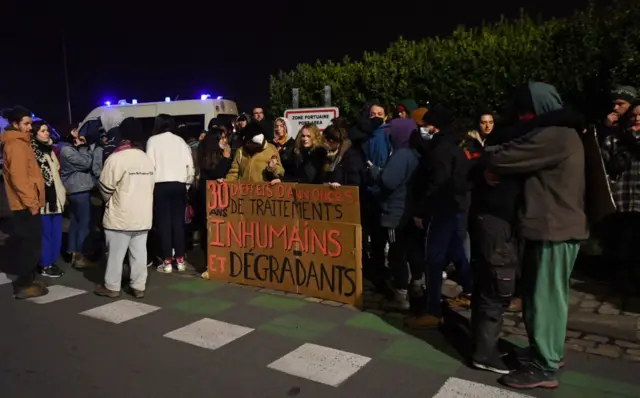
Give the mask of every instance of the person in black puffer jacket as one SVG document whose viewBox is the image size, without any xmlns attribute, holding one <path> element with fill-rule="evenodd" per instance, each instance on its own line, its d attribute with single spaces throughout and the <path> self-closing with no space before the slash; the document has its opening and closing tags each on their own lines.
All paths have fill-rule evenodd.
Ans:
<svg viewBox="0 0 640 398">
<path fill-rule="evenodd" d="M 464 248 L 464 238 L 467 232 L 462 228 L 468 199 L 468 174 L 479 156 L 470 150 L 468 143 L 473 140 L 464 131 L 457 128 L 451 115 L 444 107 L 436 105 L 424 116 L 425 126 L 433 135 L 427 155 L 427 166 L 426 179 L 423 183 L 423 194 L 414 214 L 414 221 L 417 227 L 427 231 L 427 264 L 425 272 L 427 277 L 426 313 L 407 319 L 407 327 L 419 329 L 438 327 L 442 316 L 441 301 L 443 270 L 450 260 L 454 263 L 459 274 L 464 293 L 470 294 L 472 286 L 469 264 Z"/>
</svg>

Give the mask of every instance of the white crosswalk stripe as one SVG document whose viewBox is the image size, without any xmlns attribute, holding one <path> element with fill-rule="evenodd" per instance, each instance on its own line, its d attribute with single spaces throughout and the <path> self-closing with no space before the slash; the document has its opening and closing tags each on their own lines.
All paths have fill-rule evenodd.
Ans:
<svg viewBox="0 0 640 398">
<path fill-rule="evenodd" d="M 342 383 L 361 369 L 371 360 L 371 358 L 347 352 L 314 344 L 306 343 L 297 349 L 268 365 L 269 368 L 276 370 L 295 376 L 332 386 L 337 387 Z"/>
<path fill-rule="evenodd" d="M 128 300 L 120 300 L 82 312 L 79 314 L 116 324 L 118 324 L 146 315 L 161 309 L 158 307 L 142 303 Z"/>
<path fill-rule="evenodd" d="M 205 318 L 191 324 L 165 334 L 164 337 L 179 341 L 203 348 L 214 350 L 223 346 L 252 332 L 254 329 L 242 326 L 227 323 L 207 318 Z"/>
<path fill-rule="evenodd" d="M 11 275 L 4 273 L 0 273 L 0 286 L 3 285 L 11 283 L 16 278 L 12 275 Z"/>
<path fill-rule="evenodd" d="M 28 299 L 28 300 L 37 304 L 46 304 L 87 293 L 87 291 L 59 285 L 48 286 L 49 293 L 47 295 L 35 298 Z"/>
<path fill-rule="evenodd" d="M 532 398 L 531 396 L 518 393 L 508 390 L 469 381 L 453 377 L 448 379 L 433 398 Z"/>
<path fill-rule="evenodd" d="M 372 358 L 345 351 L 310 343 L 306 343 L 267 365 L 266 368 L 337 388 L 348 379 L 354 376 L 370 362 Z M 224 322 L 208 318 L 204 318 L 200 320 L 163 334 L 166 338 L 210 350 L 215 350 L 242 338 L 256 329 Z M 433 398 L 533 398 L 531 396 L 500 388 L 453 377 L 449 377 Z M 159 311 L 160 307 L 124 299 L 116 301 L 81 312 L 79 314 L 115 324 L 120 324 Z M 85 294 L 88 291 L 59 285 L 49 286 L 49 295 L 26 300 L 38 304 L 46 304 Z M 13 276 L 0 273 L 0 285 L 11 283 Z"/>
</svg>

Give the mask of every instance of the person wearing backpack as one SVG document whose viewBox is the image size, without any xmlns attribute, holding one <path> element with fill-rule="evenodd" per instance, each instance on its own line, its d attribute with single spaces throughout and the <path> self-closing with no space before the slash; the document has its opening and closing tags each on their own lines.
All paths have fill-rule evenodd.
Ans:
<svg viewBox="0 0 640 398">
<path fill-rule="evenodd" d="M 363 216 L 362 223 L 364 242 L 368 244 L 363 270 L 367 278 L 371 280 L 382 293 L 390 293 L 390 289 L 385 286 L 384 281 L 388 279 L 388 270 L 385 264 L 385 249 L 388 243 L 387 229 L 382 227 L 380 220 L 381 210 L 380 205 L 381 187 L 371 176 L 366 184 L 366 191 L 364 195 L 368 203 L 363 210 Z M 369 169 L 381 169 L 385 167 L 392 151 L 392 147 L 390 137 L 391 127 L 384 107 L 376 101 L 369 106 L 368 117 L 370 134 L 360 144 L 366 164 Z"/>
</svg>

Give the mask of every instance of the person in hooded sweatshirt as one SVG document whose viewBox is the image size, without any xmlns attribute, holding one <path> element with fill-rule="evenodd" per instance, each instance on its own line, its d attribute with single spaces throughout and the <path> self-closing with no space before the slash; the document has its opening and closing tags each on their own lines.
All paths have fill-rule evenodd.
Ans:
<svg viewBox="0 0 640 398">
<path fill-rule="evenodd" d="M 569 301 L 570 277 L 581 243 L 589 237 L 588 221 L 585 212 L 585 158 L 583 146 L 579 132 L 572 128 L 557 125 L 543 128 L 536 127 L 523 137 L 499 146 L 488 152 L 489 169 L 485 177 L 490 185 L 499 185 L 501 176 L 520 176 L 524 177 L 523 202 L 519 217 L 519 227 L 521 235 L 525 240 L 522 273 L 523 314 L 530 344 L 530 358 L 526 363 L 513 372 L 500 378 L 502 383 L 514 388 L 528 389 L 537 387 L 554 388 L 559 385 L 556 374 L 563 360 Z M 516 105 L 519 114 L 530 119 L 562 108 L 562 101 L 554 86 L 534 81 L 520 91 Z"/>
<path fill-rule="evenodd" d="M 106 203 L 103 224 L 108 251 L 108 257 L 103 284 L 96 286 L 94 293 L 100 296 L 115 298 L 120 296 L 124 261 L 127 254 L 130 271 L 129 286 L 134 297 L 140 299 L 145 295 L 147 276 L 147 235 L 152 226 L 155 177 L 154 179 L 155 166 L 143 150 L 144 133 L 138 121 L 128 117 L 122 124 L 120 143 L 106 162 L 102 171 L 99 183 L 100 194 Z"/>
<path fill-rule="evenodd" d="M 474 186 L 469 222 L 475 258 L 474 269 L 474 290 L 472 306 L 472 336 L 474 347 L 471 361 L 475 367 L 506 375 L 512 369 L 506 365 L 498 348 L 498 343 L 503 323 L 504 312 L 515 304 L 513 297 L 516 292 L 516 284 L 521 267 L 521 247 L 517 231 L 518 212 L 523 206 L 523 194 L 525 175 L 500 175 L 499 184 L 488 184 L 483 174 L 487 166 L 483 160 L 472 173 Z M 526 112 L 519 115 L 517 122 L 507 128 L 498 129 L 486 136 L 485 147 L 489 150 L 493 150 L 500 145 L 516 139 L 520 139 L 536 129 L 558 126 L 582 131 L 584 123 L 582 115 L 569 109 L 551 107 L 548 112 L 537 114 Z M 529 86 L 525 86 L 516 97 L 515 103 L 524 102 L 530 103 Z M 530 108 L 529 104 L 522 108 Z"/>
<path fill-rule="evenodd" d="M 185 214 L 187 206 L 187 192 L 195 177 L 195 171 L 191 149 L 183 139 L 175 134 L 176 126 L 174 118 L 169 115 L 161 114 L 156 117 L 153 136 L 147 141 L 146 150 L 147 155 L 155 167 L 154 212 L 154 220 L 160 243 L 160 247 L 163 263 L 157 267 L 158 272 L 171 273 L 175 264 L 179 272 L 184 272 L 187 268 L 185 257 L 186 250 L 185 239 Z"/>
<path fill-rule="evenodd" d="M 282 117 L 277 117 L 274 123 L 274 137 L 272 143 L 275 146 L 279 153 L 283 168 L 285 172 L 285 177 L 294 173 L 295 163 L 294 155 L 295 141 L 294 133 L 292 130 L 290 124 L 286 118 Z"/>
<path fill-rule="evenodd" d="M 414 214 L 414 223 L 419 229 L 428 230 L 426 248 L 427 262 L 425 271 L 427 282 L 426 307 L 424 313 L 406 320 L 407 327 L 418 329 L 439 327 L 442 316 L 441 297 L 442 293 L 443 271 L 449 260 L 453 261 L 460 276 L 463 293 L 471 294 L 472 282 L 469 267 L 469 262 L 464 249 L 464 239 L 466 232 L 464 221 L 468 198 L 468 175 L 473 163 L 473 157 L 465 146 L 466 134 L 455 127 L 451 114 L 442 106 L 436 104 L 424 117 L 425 129 L 433 135 L 427 160 L 427 169 L 422 198 L 416 206 Z"/>
<path fill-rule="evenodd" d="M 35 274 L 42 252 L 42 225 L 39 213 L 46 203 L 45 196 L 45 183 L 34 152 L 31 147 L 32 125 L 32 115 L 28 110 L 22 107 L 17 107 L 13 109 L 3 111 L 3 116 L 10 124 L 5 129 L 1 136 L 3 152 L 3 175 L 5 188 L 14 223 L 13 233 L 15 238 L 15 243 L 12 249 L 16 255 L 13 261 L 17 278 L 13 283 L 14 295 L 15 299 L 24 299 L 38 297 L 48 294 L 48 290 L 43 284 L 35 281 Z"/>
<path fill-rule="evenodd" d="M 413 270 L 421 266 L 421 254 L 411 250 L 414 239 L 423 239 L 412 221 L 412 212 L 409 200 L 412 196 L 410 190 L 416 186 L 412 183 L 414 179 L 414 174 L 420 163 L 421 156 L 415 141 L 421 139 L 417 125 L 412 118 L 401 118 L 391 121 L 391 140 L 393 152 L 384 169 L 372 169 L 375 179 L 382 188 L 380 199 L 381 212 L 380 223 L 387 231 L 390 246 L 388 256 L 389 266 L 392 274 L 393 298 L 383 304 L 387 309 L 408 310 L 410 306 L 408 298 L 408 291 L 410 275 L 406 262 L 410 261 Z"/>
<path fill-rule="evenodd" d="M 264 182 L 279 183 L 284 176 L 285 169 L 282 166 L 279 153 L 275 146 L 267 141 L 264 129 L 260 123 L 252 122 L 247 125 L 244 131 L 244 143 L 242 147 L 236 151 L 231 167 L 224 179 L 229 182 L 241 182 L 260 183 Z"/>
</svg>

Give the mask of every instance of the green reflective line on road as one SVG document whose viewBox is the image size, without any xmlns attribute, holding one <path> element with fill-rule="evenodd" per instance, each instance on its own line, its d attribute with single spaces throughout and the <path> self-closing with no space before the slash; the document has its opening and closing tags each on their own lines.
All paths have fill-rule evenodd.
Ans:
<svg viewBox="0 0 640 398">
<path fill-rule="evenodd" d="M 172 305 L 172 308 L 186 313 L 209 316 L 214 316 L 221 312 L 235 305 L 233 303 L 208 297 L 196 297 L 194 298 L 178 302 Z"/>
<path fill-rule="evenodd" d="M 369 330 L 372 331 L 387 334 L 398 336 L 405 335 L 403 331 L 398 329 L 396 326 L 390 324 L 384 319 L 370 313 L 363 313 L 354 316 L 346 321 L 345 325 L 352 327 Z"/>
<path fill-rule="evenodd" d="M 336 327 L 337 325 L 331 322 L 320 321 L 309 318 L 302 317 L 294 315 L 283 315 L 267 323 L 260 326 L 259 329 L 278 334 L 283 336 L 305 341 L 310 341 L 315 339 L 325 333 L 330 331 Z"/>
<path fill-rule="evenodd" d="M 248 302 L 251 305 L 263 308 L 279 311 L 290 311 L 298 309 L 303 307 L 307 304 L 304 301 L 300 300 L 276 296 L 268 294 L 263 294 L 259 296 L 254 298 Z"/>
<path fill-rule="evenodd" d="M 601 397 L 608 397 L 612 398 L 621 397 L 640 397 L 640 387 L 627 383 L 595 376 L 573 371 L 565 371 L 559 373 L 560 387 L 554 395 L 554 396 L 563 398 L 582 397 L 596 398 Z"/>
<path fill-rule="evenodd" d="M 170 284 L 168 288 L 172 290 L 191 293 L 200 294 L 210 292 L 217 289 L 223 285 L 222 283 L 215 281 L 206 280 L 202 279 L 194 279 L 186 281 Z"/>
<path fill-rule="evenodd" d="M 431 371 L 446 375 L 454 375 L 462 365 L 459 359 L 454 358 L 441 350 L 445 347 L 446 341 L 443 339 L 436 344 L 440 349 L 436 348 L 431 344 L 425 341 L 411 337 L 398 340 L 388 347 L 380 356 L 383 359 L 428 371 Z"/>
</svg>

